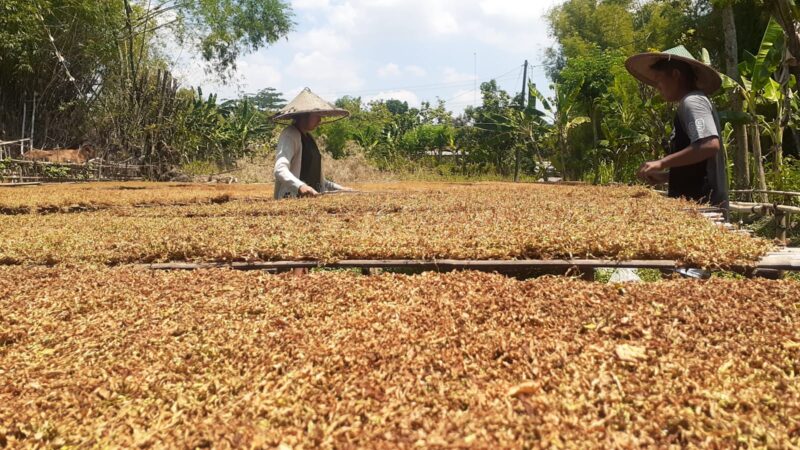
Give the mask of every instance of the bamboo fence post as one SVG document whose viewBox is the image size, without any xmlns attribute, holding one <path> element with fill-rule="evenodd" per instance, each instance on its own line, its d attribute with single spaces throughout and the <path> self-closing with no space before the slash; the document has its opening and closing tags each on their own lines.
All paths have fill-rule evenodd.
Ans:
<svg viewBox="0 0 800 450">
<path fill-rule="evenodd" d="M 33 96 L 32 110 L 32 114 L 30 128 L 30 135 L 31 143 L 33 143 L 34 139 L 35 128 L 36 114 L 36 110 L 37 93 L 38 92 L 34 91 Z"/>
<path fill-rule="evenodd" d="M 20 146 L 20 156 L 24 155 L 24 142 L 26 130 L 27 108 L 27 102 L 26 104 L 27 96 L 27 92 L 23 98 L 23 107 L 22 128 Z"/>
<path fill-rule="evenodd" d="M 787 213 L 782 210 L 778 208 L 776 203 L 774 210 L 774 218 L 776 226 L 777 233 L 777 237 L 781 242 L 785 244 L 787 239 Z"/>
</svg>

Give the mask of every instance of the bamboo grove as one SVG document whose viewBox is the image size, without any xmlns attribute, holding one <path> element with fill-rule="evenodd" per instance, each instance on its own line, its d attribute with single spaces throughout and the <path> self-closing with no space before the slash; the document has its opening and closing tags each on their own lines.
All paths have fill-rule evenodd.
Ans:
<svg viewBox="0 0 800 450">
<path fill-rule="evenodd" d="M 132 158 L 166 169 L 193 160 L 234 160 L 243 154 L 251 143 L 269 132 L 268 111 L 280 105 L 282 98 L 268 88 L 240 99 L 219 102 L 216 96 L 182 84 L 172 75 L 174 55 L 165 50 L 169 45 L 184 45 L 205 62 L 218 78 L 231 77 L 239 55 L 261 48 L 285 36 L 293 27 L 291 8 L 279 0 L 239 0 L 230 4 L 176 0 L 162 2 L 66 0 L 6 0 L 0 9 L 0 141 L 32 137 L 34 148 L 76 147 L 89 141 L 106 158 L 116 160 Z"/>
</svg>

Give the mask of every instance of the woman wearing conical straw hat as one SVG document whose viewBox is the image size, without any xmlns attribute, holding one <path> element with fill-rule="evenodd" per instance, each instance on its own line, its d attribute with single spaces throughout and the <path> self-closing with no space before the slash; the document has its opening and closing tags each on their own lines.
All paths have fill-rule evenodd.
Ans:
<svg viewBox="0 0 800 450">
<path fill-rule="evenodd" d="M 337 108 L 316 95 L 307 88 L 272 118 L 275 122 L 288 124 L 279 137 L 274 173 L 275 177 L 275 199 L 302 197 L 313 197 L 327 192 L 351 190 L 326 179 L 323 172 L 321 155 L 318 146 L 310 133 L 323 123 L 329 123 L 348 117 L 350 112 Z"/>
<path fill-rule="evenodd" d="M 644 83 L 657 88 L 664 100 L 678 104 L 668 155 L 661 159 L 643 164 L 637 174 L 641 179 L 651 184 L 669 183 L 669 197 L 681 197 L 727 209 L 728 205 L 728 194 L 727 165 L 722 140 L 722 131 L 719 116 L 709 97 L 721 88 L 722 78 L 715 69 L 695 59 L 685 47 L 681 46 L 659 53 L 644 53 L 633 56 L 626 61 L 626 67 L 631 74 Z"/>
</svg>

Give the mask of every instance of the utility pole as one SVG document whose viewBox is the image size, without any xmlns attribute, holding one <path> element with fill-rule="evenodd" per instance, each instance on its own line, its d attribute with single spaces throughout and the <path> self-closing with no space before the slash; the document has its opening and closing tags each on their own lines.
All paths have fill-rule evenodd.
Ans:
<svg viewBox="0 0 800 450">
<path fill-rule="evenodd" d="M 525 102 L 527 82 L 528 60 L 525 60 L 524 64 L 523 77 L 523 82 L 521 94 L 521 110 L 525 110 Z M 514 183 L 519 182 L 520 160 L 520 151 L 518 143 L 516 146 L 515 153 Z"/>
<path fill-rule="evenodd" d="M 473 106 L 477 108 L 478 85 L 477 66 L 477 52 L 474 52 L 474 77 Z"/>
<path fill-rule="evenodd" d="M 529 64 L 528 60 L 525 60 L 524 65 L 523 76 L 522 95 L 522 99 L 521 104 L 523 109 L 524 109 L 526 101 L 526 95 L 527 81 L 528 77 L 527 76 Z"/>
</svg>

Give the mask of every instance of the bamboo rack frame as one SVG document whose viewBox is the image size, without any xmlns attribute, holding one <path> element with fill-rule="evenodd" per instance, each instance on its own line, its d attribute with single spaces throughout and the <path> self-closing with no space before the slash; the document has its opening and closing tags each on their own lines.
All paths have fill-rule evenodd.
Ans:
<svg viewBox="0 0 800 450">
<path fill-rule="evenodd" d="M 765 194 L 770 195 L 781 196 L 800 197 L 800 192 L 788 191 L 759 190 L 732 190 L 731 193 L 736 194 Z"/>
<path fill-rule="evenodd" d="M 223 262 L 205 262 L 201 263 L 183 262 L 175 262 L 143 264 L 136 267 L 154 270 L 193 270 L 225 268 L 246 271 L 250 270 L 277 271 L 323 268 L 336 269 L 408 269 L 444 272 L 458 270 L 470 270 L 496 272 L 511 271 L 551 270 L 560 271 L 576 270 L 580 272 L 591 271 L 598 269 L 651 269 L 671 271 L 682 267 L 674 260 L 637 260 L 619 261 L 596 259 L 512 260 L 448 260 L 346 260 L 334 262 L 310 261 Z M 769 253 L 752 267 L 734 267 L 732 271 L 748 275 L 753 275 L 760 271 L 800 271 L 800 249 L 789 248 Z"/>
<path fill-rule="evenodd" d="M 320 261 L 292 261 L 209 263 L 200 263 L 178 262 L 148 264 L 138 266 L 158 270 L 188 270 L 222 268 L 229 268 L 237 270 L 286 270 L 300 268 L 361 269 L 412 269 L 441 271 L 458 270 L 482 270 L 486 271 L 542 269 L 567 270 L 572 268 L 585 269 L 622 268 L 677 269 L 677 262 L 668 260 L 638 260 L 626 261 L 592 260 L 588 259 L 578 260 L 554 259 L 556 260 L 346 260 L 328 263 Z"/>
<path fill-rule="evenodd" d="M 800 207 L 762 203 L 738 202 L 730 202 L 730 209 L 735 212 L 754 213 L 763 215 L 770 211 L 779 211 L 792 214 L 800 214 Z"/>
</svg>

